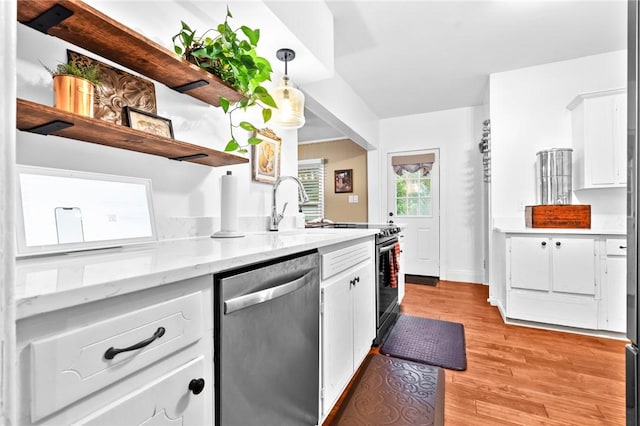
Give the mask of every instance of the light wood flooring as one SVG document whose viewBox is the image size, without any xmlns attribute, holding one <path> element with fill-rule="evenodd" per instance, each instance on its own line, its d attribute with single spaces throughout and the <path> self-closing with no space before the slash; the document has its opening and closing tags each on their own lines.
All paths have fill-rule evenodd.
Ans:
<svg viewBox="0 0 640 426">
<path fill-rule="evenodd" d="M 504 324 L 497 309 L 488 304 L 488 286 L 455 282 L 440 281 L 437 286 L 408 284 L 401 311 L 405 314 L 464 323 L 468 366 L 466 371 L 445 370 L 445 426 L 533 425 L 625 425 L 625 394 L 624 341 L 615 340 Z M 323 425 L 330 425 L 335 409 Z"/>
</svg>

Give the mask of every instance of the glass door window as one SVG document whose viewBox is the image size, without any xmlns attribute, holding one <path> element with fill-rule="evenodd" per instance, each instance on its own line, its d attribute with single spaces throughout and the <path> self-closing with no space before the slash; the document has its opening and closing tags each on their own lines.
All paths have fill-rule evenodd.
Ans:
<svg viewBox="0 0 640 426">
<path fill-rule="evenodd" d="M 432 208 L 431 173 L 428 173 L 423 176 L 423 172 L 419 170 L 414 172 L 410 172 L 403 170 L 401 176 L 395 175 L 396 199 L 396 212 L 397 216 L 422 216 L 431 217 L 433 213 Z"/>
</svg>

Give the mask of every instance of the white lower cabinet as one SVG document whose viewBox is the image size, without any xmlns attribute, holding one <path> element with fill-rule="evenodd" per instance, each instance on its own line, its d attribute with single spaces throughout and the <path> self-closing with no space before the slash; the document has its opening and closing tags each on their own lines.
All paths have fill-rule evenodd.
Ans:
<svg viewBox="0 0 640 426">
<path fill-rule="evenodd" d="M 42 315 L 21 319 L 17 324 L 17 339 L 19 374 L 19 402 L 18 419 L 20 425 L 71 424 L 113 425 L 170 424 L 211 424 L 213 417 L 213 323 L 212 276 L 208 275 Z"/>
<path fill-rule="evenodd" d="M 626 279 L 627 273 L 626 242 L 626 238 L 607 238 L 606 243 L 606 255 L 603 281 L 605 285 L 603 292 L 603 312 L 601 316 L 601 328 L 617 332 L 626 333 L 626 314 L 627 284 Z"/>
<path fill-rule="evenodd" d="M 205 359 L 201 356 L 133 392 L 74 424 L 91 426 L 138 425 L 203 425 L 205 420 L 203 413 L 206 409 L 205 404 L 205 399 L 201 394 L 208 383 L 210 387 L 212 382 L 204 379 L 205 373 Z"/>
<path fill-rule="evenodd" d="M 507 251 L 507 317 L 517 319 L 569 326 L 594 329 L 598 328 L 598 309 L 600 296 L 599 281 L 599 264 L 597 240 L 593 236 L 545 235 L 517 236 L 507 235 L 506 241 Z"/>
<path fill-rule="evenodd" d="M 325 275 L 324 271 L 336 271 L 323 255 L 321 291 L 321 392 L 321 418 L 324 419 L 328 414 L 363 360 L 369 351 L 375 335 L 375 288 L 373 254 L 373 242 L 368 242 L 350 248 L 349 261 L 340 267 L 341 271 L 330 276 Z M 341 256 L 333 256 L 341 262 L 345 262 L 345 258 Z"/>
</svg>

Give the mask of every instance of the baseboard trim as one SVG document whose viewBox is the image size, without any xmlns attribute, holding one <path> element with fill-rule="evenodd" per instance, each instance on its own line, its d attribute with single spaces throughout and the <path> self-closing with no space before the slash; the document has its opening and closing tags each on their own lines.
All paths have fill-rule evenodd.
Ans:
<svg viewBox="0 0 640 426">
<path fill-rule="evenodd" d="M 484 274 L 471 270 L 447 270 L 442 273 L 440 277 L 441 280 L 452 281 L 464 282 L 477 283 L 482 283 L 484 280 Z"/>
<path fill-rule="evenodd" d="M 627 336 L 623 333 L 615 332 L 604 330 L 585 329 L 566 326 L 541 323 L 530 321 L 507 318 L 503 316 L 503 319 L 506 324 L 546 330 L 564 332 L 611 339 L 628 341 Z"/>
</svg>

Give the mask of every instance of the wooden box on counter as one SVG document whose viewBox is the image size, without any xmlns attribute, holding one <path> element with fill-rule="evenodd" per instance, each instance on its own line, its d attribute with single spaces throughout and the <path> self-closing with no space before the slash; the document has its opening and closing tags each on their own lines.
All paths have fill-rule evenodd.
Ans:
<svg viewBox="0 0 640 426">
<path fill-rule="evenodd" d="M 531 228 L 584 228 L 589 229 L 591 226 L 591 205 L 567 205 L 537 205 L 525 207 L 525 226 Z"/>
</svg>

